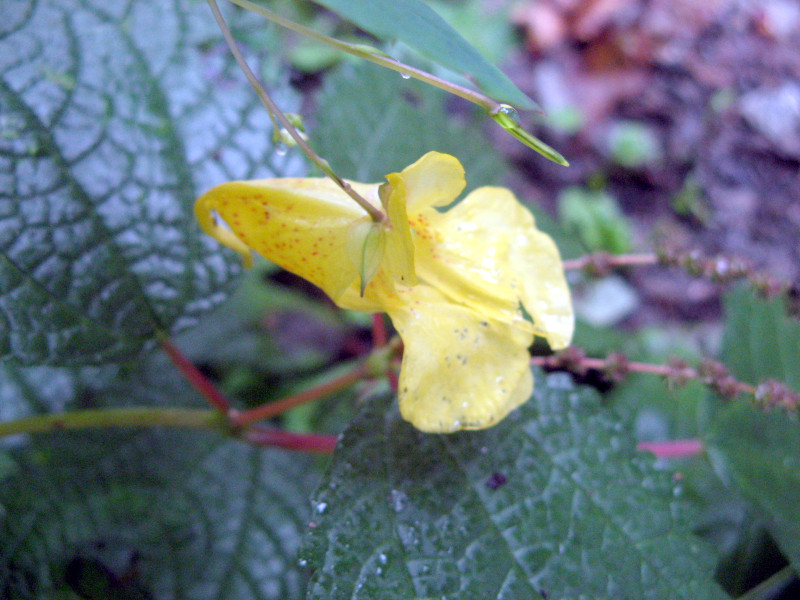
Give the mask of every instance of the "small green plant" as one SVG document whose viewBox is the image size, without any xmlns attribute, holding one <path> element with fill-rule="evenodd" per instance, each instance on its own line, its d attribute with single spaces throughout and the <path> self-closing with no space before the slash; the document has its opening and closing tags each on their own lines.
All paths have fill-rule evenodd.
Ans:
<svg viewBox="0 0 800 600">
<path fill-rule="evenodd" d="M 628 252 L 631 248 L 631 229 L 614 197 L 603 191 L 592 191 L 576 187 L 570 187 L 560 193 L 558 200 L 558 211 L 560 223 L 563 229 L 576 236 L 588 252 L 604 251 L 617 254 Z"/>
<path fill-rule="evenodd" d="M 655 164 L 659 161 L 663 153 L 660 142 L 654 131 L 645 124 L 633 121 L 624 121 L 614 124 L 608 134 L 608 146 L 612 159 L 618 164 L 624 167 L 635 168 Z"/>
</svg>

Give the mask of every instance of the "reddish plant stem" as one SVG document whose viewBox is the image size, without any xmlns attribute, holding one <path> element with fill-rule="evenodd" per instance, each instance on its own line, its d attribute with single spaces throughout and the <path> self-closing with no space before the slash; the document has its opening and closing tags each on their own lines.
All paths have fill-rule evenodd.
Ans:
<svg viewBox="0 0 800 600">
<path fill-rule="evenodd" d="M 664 377 L 669 385 L 684 385 L 691 380 L 699 381 L 724 398 L 732 400 L 743 394 L 751 396 L 753 405 L 766 410 L 777 408 L 795 416 L 800 412 L 800 393 L 783 382 L 772 379 L 763 380 L 756 385 L 741 382 L 731 375 L 723 364 L 711 359 L 703 359 L 697 368 L 690 367 L 681 359 L 673 359 L 667 364 L 657 364 L 630 362 L 623 353 L 612 353 L 603 359 L 587 358 L 580 348 L 570 347 L 552 356 L 531 358 L 532 365 L 552 370 L 564 370 L 580 375 L 584 375 L 591 370 L 601 371 L 611 382 L 620 382 L 631 372 L 647 373 Z"/>
<path fill-rule="evenodd" d="M 311 434 L 297 433 L 281 430 L 262 427 L 252 427 L 244 432 L 243 437 L 249 442 L 256 445 L 277 447 L 290 450 L 294 450 L 322 454 L 332 454 L 337 442 L 337 436 L 318 434 Z"/>
<path fill-rule="evenodd" d="M 614 353 L 605 358 L 592 358 L 584 356 L 579 348 L 571 348 L 556 355 L 543 357 L 532 357 L 531 365 L 549 369 L 565 369 L 579 374 L 591 370 L 601 371 L 614 381 L 622 380 L 628 373 L 635 372 L 662 376 L 672 383 L 683 384 L 691 380 L 696 379 L 714 387 L 725 396 L 734 397 L 740 393 L 756 395 L 757 387 L 738 381 L 728 375 L 723 366 L 708 360 L 701 370 L 687 366 L 681 361 L 675 361 L 670 364 L 656 364 L 628 361 L 624 355 Z"/>
<path fill-rule="evenodd" d="M 636 445 L 638 450 L 650 452 L 660 458 L 681 458 L 695 456 L 702 453 L 704 449 L 703 441 L 697 439 L 684 439 L 655 442 L 642 442 Z"/>
<path fill-rule="evenodd" d="M 352 371 L 315 387 L 292 396 L 249 410 L 232 414 L 231 420 L 232 426 L 239 427 L 278 415 L 295 406 L 330 395 L 347 388 L 365 377 L 369 373 L 366 365 L 362 363 Z"/>
<path fill-rule="evenodd" d="M 159 336 L 159 341 L 163 349 L 178 369 L 194 388 L 198 390 L 208 401 L 213 407 L 222 412 L 227 413 L 231 410 L 230 403 L 200 371 L 189 360 L 172 342 L 167 336 Z"/>
<path fill-rule="evenodd" d="M 399 379 L 397 370 L 392 369 L 387 372 L 387 377 L 391 390 L 396 394 L 398 391 L 399 383 Z"/>
<path fill-rule="evenodd" d="M 615 267 L 650 265 L 658 264 L 659 260 L 658 256 L 654 253 L 616 255 L 605 252 L 589 254 L 575 259 L 563 261 L 563 266 L 565 270 L 578 270 L 587 269 L 594 273 L 605 274 Z"/>
<path fill-rule="evenodd" d="M 372 313 L 372 334 L 374 347 L 379 348 L 384 347 L 387 343 L 388 338 L 385 321 L 383 313 Z"/>
</svg>

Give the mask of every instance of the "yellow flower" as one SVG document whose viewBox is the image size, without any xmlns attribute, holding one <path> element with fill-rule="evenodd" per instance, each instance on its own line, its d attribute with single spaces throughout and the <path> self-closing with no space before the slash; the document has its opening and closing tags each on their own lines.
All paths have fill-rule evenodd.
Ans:
<svg viewBox="0 0 800 600">
<path fill-rule="evenodd" d="M 207 192 L 197 202 L 194 210 L 203 230 L 243 255 L 246 265 L 252 261 L 250 249 L 322 288 L 341 308 L 367 312 L 387 312 L 405 344 L 398 389 L 401 415 L 422 431 L 438 433 L 491 427 L 531 396 L 533 385 L 528 349 L 536 335 L 546 338 L 553 350 L 569 345 L 573 329 L 572 307 L 559 253 L 549 236 L 537 230 L 532 215 L 506 188 L 490 187 L 479 188 L 446 212 L 438 209 L 453 202 L 465 186 L 463 166 L 453 156 L 430 152 L 400 173 L 389 174 L 385 184 L 351 184 L 357 192 L 387 215 L 387 223 L 374 223 L 359 206 L 329 179 L 277 179 L 226 183 Z M 217 223 L 214 213 L 228 225 Z"/>
</svg>

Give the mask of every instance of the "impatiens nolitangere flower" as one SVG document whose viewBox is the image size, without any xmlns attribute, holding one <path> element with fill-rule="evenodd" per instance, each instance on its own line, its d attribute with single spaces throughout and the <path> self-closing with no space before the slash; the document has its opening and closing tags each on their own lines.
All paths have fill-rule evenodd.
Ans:
<svg viewBox="0 0 800 600">
<path fill-rule="evenodd" d="M 559 252 L 550 237 L 536 229 L 532 215 L 506 188 L 482 187 L 448 210 L 440 210 L 455 200 L 465 186 L 463 166 L 452 156 L 430 152 L 400 173 L 389 174 L 385 184 L 351 184 L 355 191 L 385 213 L 386 222 L 376 222 L 338 186 L 328 179 L 279 179 L 232 182 L 213 188 L 196 202 L 195 213 L 204 230 L 251 261 L 251 249 L 323 289 L 339 307 L 356 311 L 388 313 L 404 344 L 398 391 L 401 416 L 424 432 L 443 432 L 490 427 L 531 396 L 533 385 L 528 349 L 535 336 L 545 337 L 552 349 L 565 348 L 571 340 L 574 318 Z"/>
</svg>

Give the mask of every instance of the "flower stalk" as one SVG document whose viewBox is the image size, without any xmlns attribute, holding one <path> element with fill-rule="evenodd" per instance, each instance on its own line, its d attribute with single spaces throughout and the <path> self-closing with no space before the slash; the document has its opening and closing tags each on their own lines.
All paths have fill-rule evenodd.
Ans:
<svg viewBox="0 0 800 600">
<path fill-rule="evenodd" d="M 406 77 L 413 78 L 462 98 L 484 109 L 488 115 L 519 141 L 554 162 L 563 166 L 569 166 L 568 161 L 556 150 L 529 133 L 522 128 L 517 111 L 509 105 L 501 103 L 478 91 L 447 81 L 428 72 L 408 65 L 389 56 L 377 49 L 365 45 L 348 43 L 325 35 L 283 17 L 249 0 L 228 0 L 233 4 L 261 15 L 273 23 L 357 57 L 397 72 Z"/>
<path fill-rule="evenodd" d="M 373 221 L 377 223 L 382 223 L 386 221 L 386 216 L 378 209 L 360 195 L 344 180 L 335 173 L 330 164 L 313 150 L 301 134 L 276 104 L 253 72 L 239 49 L 233 36 L 220 10 L 216 0 L 208 0 L 208 4 L 217 23 L 235 60 L 268 112 L 277 131 L 278 123 L 291 137 L 313 164 L 338 185 L 345 193 L 364 209 Z"/>
</svg>

